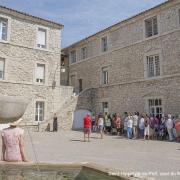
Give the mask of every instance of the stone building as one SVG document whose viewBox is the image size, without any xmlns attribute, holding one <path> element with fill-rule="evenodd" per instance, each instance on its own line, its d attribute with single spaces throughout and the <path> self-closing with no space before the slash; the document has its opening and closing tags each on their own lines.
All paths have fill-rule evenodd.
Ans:
<svg viewBox="0 0 180 180">
<path fill-rule="evenodd" d="M 29 125 L 35 125 L 39 122 L 46 122 L 51 121 L 54 113 L 58 113 L 63 105 L 72 95 L 72 87 L 60 86 L 61 48 L 60 44 L 61 34 L 60 30 L 63 28 L 63 25 L 57 23 L 20 12 L 15 10 L 0 6 L 0 95 L 18 96 L 22 96 L 27 99 L 29 99 L 29 105 L 23 117 Z"/>
<path fill-rule="evenodd" d="M 74 90 L 79 95 L 78 108 L 89 109 L 98 112 L 103 112 L 107 111 L 112 113 L 117 112 L 121 113 L 126 112 L 132 112 L 137 111 L 150 113 L 156 115 L 160 115 L 164 113 L 180 114 L 180 0 L 170 0 L 151 9 L 147 10 L 128 19 L 118 23 L 82 40 L 71 45 L 63 49 L 62 52 L 67 55 L 66 61 L 69 61 L 69 75 L 70 85 L 74 86 Z"/>
</svg>

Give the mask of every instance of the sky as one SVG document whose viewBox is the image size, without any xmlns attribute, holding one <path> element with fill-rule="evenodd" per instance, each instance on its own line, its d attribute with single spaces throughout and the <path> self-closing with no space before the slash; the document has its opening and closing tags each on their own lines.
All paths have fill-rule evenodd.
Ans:
<svg viewBox="0 0 180 180">
<path fill-rule="evenodd" d="M 166 1 L 167 0 L 0 0 L 0 5 L 1 5 L 21 11 L 25 12 L 29 14 L 50 20 L 60 23 L 64 25 L 64 29 L 62 31 L 62 48 L 66 47 L 99 31 L 104 29 L 114 24 L 126 19 L 143 11 L 151 8 L 157 5 Z"/>
</svg>

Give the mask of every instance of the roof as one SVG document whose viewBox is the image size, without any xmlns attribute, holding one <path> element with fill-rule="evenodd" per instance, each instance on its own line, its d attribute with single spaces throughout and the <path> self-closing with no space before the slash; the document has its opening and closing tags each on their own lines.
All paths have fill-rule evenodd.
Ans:
<svg viewBox="0 0 180 180">
<path fill-rule="evenodd" d="M 48 20 L 38 17 L 32 15 L 19 11 L 3 6 L 0 5 L 0 12 L 4 13 L 5 14 L 12 15 L 21 19 L 31 21 L 36 23 L 39 24 L 46 26 L 49 26 L 54 28 L 61 29 L 64 27 L 62 24 L 54 22 L 55 21 Z"/>
<path fill-rule="evenodd" d="M 114 27 L 118 26 L 131 20 L 142 15 L 151 11 L 165 5 L 175 1 L 177 0 L 168 0 L 166 1 L 165 2 L 158 5 L 154 7 L 149 9 L 137 14 L 138 15 L 135 15 L 129 18 L 119 22 L 100 31 L 98 31 L 98 32 L 83 39 L 74 43 L 69 46 L 66 47 L 61 50 L 64 51 L 69 48 L 74 48 L 72 47 L 83 42 L 84 41 L 89 39 L 97 35 L 99 35 L 99 34 L 111 29 Z"/>
</svg>

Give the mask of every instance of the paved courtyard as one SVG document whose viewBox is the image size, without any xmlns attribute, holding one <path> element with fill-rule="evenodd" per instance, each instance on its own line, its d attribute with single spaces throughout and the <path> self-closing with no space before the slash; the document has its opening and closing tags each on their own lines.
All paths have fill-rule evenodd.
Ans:
<svg viewBox="0 0 180 180">
<path fill-rule="evenodd" d="M 70 131 L 61 131 L 56 133 L 52 132 L 45 132 L 41 133 L 35 132 L 31 132 L 31 136 L 26 134 L 26 153 L 29 159 L 34 161 L 35 159 L 34 154 L 32 148 L 34 146 L 37 155 L 38 161 L 58 163 L 69 162 L 86 162 L 95 163 L 111 169 L 115 172 L 121 171 L 129 173 L 136 172 L 140 172 L 142 176 L 144 172 L 145 173 L 154 173 L 155 179 L 180 179 L 180 143 L 172 142 L 153 141 L 133 140 L 128 140 L 122 137 L 114 136 L 105 136 L 104 139 L 100 139 L 100 135 L 95 133 L 91 135 L 91 142 L 83 142 L 83 136 L 82 132 Z M 168 173 L 177 173 L 172 176 L 167 176 Z M 33 141 L 33 145 L 32 147 L 31 141 L 31 137 Z M 161 177 L 157 176 L 161 173 Z"/>
</svg>

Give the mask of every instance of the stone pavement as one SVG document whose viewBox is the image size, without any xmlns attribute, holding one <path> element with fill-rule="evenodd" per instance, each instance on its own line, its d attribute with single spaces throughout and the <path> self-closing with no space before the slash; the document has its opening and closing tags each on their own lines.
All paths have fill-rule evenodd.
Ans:
<svg viewBox="0 0 180 180">
<path fill-rule="evenodd" d="M 32 147 L 34 146 L 38 160 L 44 162 L 60 163 L 69 162 L 86 162 L 95 163 L 111 169 L 116 173 L 121 173 L 119 172 L 128 173 L 139 172 L 141 176 L 146 175 L 145 173 L 154 173 L 154 178 L 149 179 L 180 179 L 180 143 L 172 142 L 157 141 L 145 140 L 128 140 L 122 137 L 114 136 L 105 136 L 104 139 L 100 139 L 100 135 L 95 133 L 91 134 L 91 142 L 83 142 L 83 133 L 75 131 L 62 131 L 58 132 L 31 132 L 31 137 L 33 141 L 33 146 L 32 146 L 30 138 L 27 133 L 25 137 L 26 149 L 26 153 L 29 159 L 34 161 L 35 159 Z M 170 173 L 174 173 L 174 176 L 166 176 Z M 156 176 L 160 174 L 161 172 L 161 176 Z"/>
</svg>

